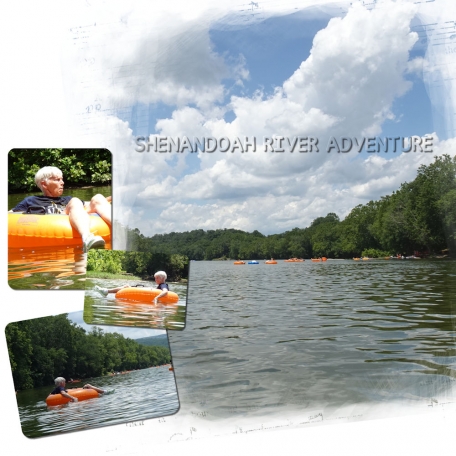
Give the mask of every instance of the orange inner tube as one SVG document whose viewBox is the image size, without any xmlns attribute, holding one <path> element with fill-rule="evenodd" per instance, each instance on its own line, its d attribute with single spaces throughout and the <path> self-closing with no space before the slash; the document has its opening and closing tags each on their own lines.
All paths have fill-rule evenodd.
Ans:
<svg viewBox="0 0 456 456">
<path fill-rule="evenodd" d="M 264 264 L 277 264 L 277 261 L 273 260 L 269 260 L 264 262 L 266 263 Z"/>
<path fill-rule="evenodd" d="M 48 214 L 50 215 L 14 213 L 8 212 L 8 248 L 19 248 L 49 246 L 78 245 L 82 244 L 81 235 L 71 226 L 68 215 L 60 214 Z M 89 214 L 90 224 L 90 229 L 93 234 L 101 236 L 106 241 L 111 241 L 111 227 L 101 217 L 96 214 Z"/>
<path fill-rule="evenodd" d="M 118 291 L 115 296 L 118 299 L 122 299 L 130 301 L 134 301 L 144 303 L 152 303 L 154 298 L 160 294 L 163 290 L 157 289 L 137 287 L 127 287 Z M 179 297 L 175 292 L 168 291 L 167 295 L 159 299 L 159 303 L 166 304 L 173 304 L 179 302 Z"/>
<path fill-rule="evenodd" d="M 76 388 L 68 390 L 68 394 L 75 397 L 80 401 L 86 400 L 99 397 L 100 395 L 96 390 L 87 388 L 88 389 L 80 388 Z M 70 402 L 70 399 L 59 394 L 55 394 L 53 395 L 49 395 L 46 399 L 46 404 L 49 406 L 53 406 L 62 405 Z"/>
</svg>

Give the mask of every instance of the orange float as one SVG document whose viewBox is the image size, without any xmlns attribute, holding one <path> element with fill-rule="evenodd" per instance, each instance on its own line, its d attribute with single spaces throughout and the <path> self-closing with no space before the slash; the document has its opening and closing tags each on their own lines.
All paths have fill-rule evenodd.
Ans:
<svg viewBox="0 0 456 456">
<path fill-rule="evenodd" d="M 321 262 L 321 259 L 319 258 L 317 259 L 311 258 L 311 261 L 314 262 Z"/>
<path fill-rule="evenodd" d="M 157 297 L 163 290 L 154 288 L 130 287 L 126 287 L 118 291 L 115 296 L 118 300 L 119 299 L 144 303 L 152 303 L 155 297 Z M 179 298 L 177 294 L 169 290 L 167 295 L 159 299 L 159 302 L 163 304 L 173 304 L 178 302 Z"/>
<path fill-rule="evenodd" d="M 265 264 L 277 264 L 277 261 L 273 260 L 269 260 L 265 261 Z"/>
<path fill-rule="evenodd" d="M 294 263 L 297 262 L 302 262 L 306 261 L 304 259 L 292 258 L 291 259 L 285 260 L 283 261 L 286 262 Z"/>
<path fill-rule="evenodd" d="M 242 261 L 236 261 L 232 264 L 237 265 L 243 265 L 246 263 Z"/>
<path fill-rule="evenodd" d="M 57 246 L 82 245 L 81 235 L 71 226 L 68 215 L 62 214 L 28 214 L 8 212 L 8 248 L 21 248 L 47 246 Z M 98 214 L 89 214 L 90 224 L 90 229 L 93 234 L 100 236 L 106 241 L 111 241 L 111 228 Z"/>
<path fill-rule="evenodd" d="M 100 395 L 96 390 L 87 388 L 76 388 L 68 390 L 68 394 L 76 398 L 80 401 L 86 400 L 99 397 Z M 46 404 L 49 406 L 53 406 L 62 405 L 70 402 L 70 399 L 60 394 L 49 395 L 46 399 Z"/>
</svg>

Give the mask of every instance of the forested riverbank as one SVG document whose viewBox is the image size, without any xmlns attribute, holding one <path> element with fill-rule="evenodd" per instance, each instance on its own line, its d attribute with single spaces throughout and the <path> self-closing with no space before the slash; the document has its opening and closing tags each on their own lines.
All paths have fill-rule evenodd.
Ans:
<svg viewBox="0 0 456 456">
<path fill-rule="evenodd" d="M 171 357 L 169 349 L 162 346 L 147 346 L 139 343 L 118 333 L 106 333 L 100 328 L 96 326 L 89 332 L 69 320 L 67 314 L 61 315 L 10 323 L 5 330 L 14 384 L 16 390 L 28 389 L 53 384 L 53 380 L 58 376 L 62 376 L 67 379 L 72 378 L 82 379 L 102 376 L 112 372 L 140 369 L 170 363 Z"/>
<path fill-rule="evenodd" d="M 138 229 L 129 229 L 127 250 L 139 250 L 153 253 L 180 254 L 194 260 L 210 260 L 222 258 L 236 259 L 283 258 L 295 257 L 306 258 L 323 256 L 333 258 L 349 258 L 362 256 L 381 257 L 398 254 L 409 255 L 456 255 L 456 156 L 436 156 L 434 162 L 418 169 L 416 178 L 412 182 L 402 184 L 398 190 L 377 200 L 355 207 L 342 222 L 337 214 L 331 213 L 317 218 L 306 228 L 296 228 L 283 233 L 266 236 L 256 230 L 250 233 L 235 229 L 197 230 L 180 233 L 175 232 L 147 237 L 141 234 Z"/>
<path fill-rule="evenodd" d="M 87 262 L 87 272 L 89 277 L 98 277 L 103 278 L 103 273 L 111 274 L 120 277 L 119 274 L 128 274 L 134 280 L 134 276 L 139 277 L 144 280 L 153 280 L 155 271 L 164 270 L 167 274 L 167 280 L 171 282 L 177 282 L 188 278 L 188 257 L 178 254 L 169 254 L 144 252 L 132 251 L 134 252 L 99 250 L 91 250 L 88 255 Z"/>
</svg>

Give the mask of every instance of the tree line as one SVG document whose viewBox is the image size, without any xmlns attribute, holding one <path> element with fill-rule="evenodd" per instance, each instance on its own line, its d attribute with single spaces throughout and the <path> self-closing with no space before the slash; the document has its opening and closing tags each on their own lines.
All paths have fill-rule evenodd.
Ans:
<svg viewBox="0 0 456 456">
<path fill-rule="evenodd" d="M 449 251 L 452 256 L 456 256 L 456 156 L 443 155 L 435 157 L 433 164 L 419 166 L 416 177 L 411 183 L 405 183 L 396 191 L 375 201 L 356 206 L 342 222 L 337 214 L 331 213 L 317 218 L 306 228 L 296 228 L 283 233 L 266 236 L 256 230 L 250 233 L 235 229 L 197 230 L 181 233 L 174 232 L 146 237 L 136 229 L 128 230 L 128 249 L 145 251 L 155 254 L 180 254 L 194 260 L 232 259 L 287 258 L 293 257 L 304 258 L 318 257 L 349 258 L 362 256 L 379 257 L 399 254 L 410 255 L 414 253 L 433 254 Z"/>
<path fill-rule="evenodd" d="M 118 333 L 105 333 L 100 327 L 95 327 L 89 332 L 69 320 L 67 314 L 61 315 L 10 323 L 5 330 L 11 367 L 15 389 L 20 390 L 43 386 L 52 385 L 55 378 L 61 376 L 67 379 L 71 378 L 80 379 L 103 376 L 111 372 L 146 368 L 151 366 L 167 364 L 171 362 L 171 356 L 168 348 L 142 345 Z"/>
<path fill-rule="evenodd" d="M 128 251 L 90 250 L 88 254 L 87 263 L 87 271 L 106 272 L 113 274 L 126 273 L 132 274 L 149 280 L 153 279 L 154 273 L 160 270 L 164 270 L 167 274 L 169 281 L 175 282 L 188 277 L 188 258 L 180 254 L 153 253 L 148 252 Z"/>
<path fill-rule="evenodd" d="M 55 166 L 62 171 L 66 186 L 107 185 L 111 184 L 111 167 L 112 157 L 111 152 L 106 149 L 12 149 L 8 155 L 8 189 L 9 193 L 33 192 L 38 191 L 34 179 L 36 172 L 44 166 Z"/>
</svg>

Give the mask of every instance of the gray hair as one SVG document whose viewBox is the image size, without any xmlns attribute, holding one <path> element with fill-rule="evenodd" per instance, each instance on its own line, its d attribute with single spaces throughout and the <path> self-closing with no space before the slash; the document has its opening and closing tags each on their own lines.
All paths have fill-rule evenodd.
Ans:
<svg viewBox="0 0 456 456">
<path fill-rule="evenodd" d="M 165 280 L 167 279 L 167 275 L 166 272 L 162 271 L 159 271 L 154 274 L 154 277 L 158 277 L 156 276 L 163 278 Z"/>
<path fill-rule="evenodd" d="M 43 191 L 41 184 L 44 181 L 52 177 L 56 177 L 62 175 L 62 171 L 59 168 L 51 166 L 47 166 L 42 168 L 35 174 L 35 182 L 41 191 Z"/>
<path fill-rule="evenodd" d="M 55 385 L 58 386 L 65 382 L 66 382 L 65 378 L 61 377 L 57 377 L 54 381 Z"/>
</svg>

